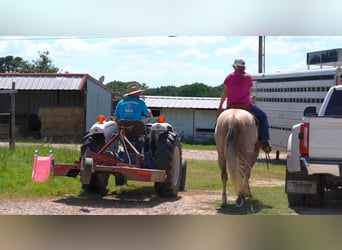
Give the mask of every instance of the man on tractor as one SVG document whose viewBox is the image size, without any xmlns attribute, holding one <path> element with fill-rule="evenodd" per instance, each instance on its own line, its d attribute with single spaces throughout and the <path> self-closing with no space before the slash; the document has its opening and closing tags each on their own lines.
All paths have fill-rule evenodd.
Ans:
<svg viewBox="0 0 342 250">
<path fill-rule="evenodd" d="M 114 113 L 114 120 L 117 122 L 122 119 L 129 120 L 142 120 L 142 116 L 149 117 L 153 116 L 152 115 L 151 110 L 147 108 L 146 104 L 141 98 L 140 100 L 141 92 L 143 91 L 140 86 L 137 82 L 133 82 L 129 84 L 127 88 L 127 92 L 124 96 L 124 98 L 119 101 L 116 107 L 116 109 Z"/>
</svg>

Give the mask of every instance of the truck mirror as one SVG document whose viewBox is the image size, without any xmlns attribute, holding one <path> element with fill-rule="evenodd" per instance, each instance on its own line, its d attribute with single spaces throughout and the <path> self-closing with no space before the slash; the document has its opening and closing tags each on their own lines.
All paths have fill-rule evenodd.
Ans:
<svg viewBox="0 0 342 250">
<path fill-rule="evenodd" d="M 304 111 L 304 116 L 307 117 L 317 116 L 317 110 L 315 106 L 308 106 L 310 107 L 306 107 Z"/>
</svg>

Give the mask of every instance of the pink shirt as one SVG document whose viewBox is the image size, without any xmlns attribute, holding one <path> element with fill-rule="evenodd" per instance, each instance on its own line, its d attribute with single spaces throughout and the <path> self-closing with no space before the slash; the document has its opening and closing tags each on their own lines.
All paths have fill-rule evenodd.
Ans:
<svg viewBox="0 0 342 250">
<path fill-rule="evenodd" d="M 241 71 L 235 70 L 235 71 L 229 74 L 224 81 L 224 85 L 226 86 L 228 90 L 227 97 L 227 107 L 228 107 L 233 103 L 239 103 L 243 104 L 248 105 L 251 103 L 250 98 L 250 92 L 249 90 L 252 86 L 252 76 L 247 73 L 242 73 Z"/>
</svg>

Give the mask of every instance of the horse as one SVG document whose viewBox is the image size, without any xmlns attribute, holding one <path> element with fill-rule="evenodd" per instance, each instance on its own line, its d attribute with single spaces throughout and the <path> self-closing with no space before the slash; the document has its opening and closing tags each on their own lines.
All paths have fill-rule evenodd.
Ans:
<svg viewBox="0 0 342 250">
<path fill-rule="evenodd" d="M 226 186 L 228 178 L 227 172 L 227 168 L 232 181 L 233 186 L 237 194 L 237 198 L 235 204 L 238 207 L 243 206 L 246 198 L 250 198 L 252 197 L 249 184 L 249 180 L 252 167 L 256 161 L 259 154 L 260 147 L 258 143 L 258 127 L 257 122 L 253 114 L 243 109 L 237 108 L 231 108 L 224 111 L 218 116 L 215 128 L 215 141 L 218 154 L 218 163 L 221 171 L 222 191 L 222 200 L 221 207 L 225 207 L 227 203 Z"/>
</svg>

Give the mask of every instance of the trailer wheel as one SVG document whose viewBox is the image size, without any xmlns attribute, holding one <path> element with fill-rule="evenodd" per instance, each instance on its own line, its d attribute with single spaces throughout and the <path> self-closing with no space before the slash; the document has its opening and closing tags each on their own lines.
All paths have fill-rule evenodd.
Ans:
<svg viewBox="0 0 342 250">
<path fill-rule="evenodd" d="M 86 192 L 91 193 L 98 193 L 105 194 L 107 191 L 107 187 L 108 183 L 109 175 L 108 173 L 93 173 L 92 176 L 90 183 L 91 184 L 83 184 L 82 187 Z"/>
<path fill-rule="evenodd" d="M 89 184 L 82 184 L 82 188 L 85 192 L 92 193 L 106 193 L 107 191 L 107 187 L 108 183 L 109 175 L 108 173 L 98 172 L 96 172 L 91 175 L 91 179 Z M 84 139 L 81 149 L 81 157 L 84 157 L 84 152 L 85 154 L 86 149 L 88 149 L 94 152 L 98 152 L 105 144 L 105 142 L 104 138 L 102 134 L 95 134 Z"/>
<path fill-rule="evenodd" d="M 156 169 L 166 170 L 166 178 L 165 182 L 156 182 L 154 186 L 156 192 L 158 196 L 165 197 L 172 197 L 177 196 L 181 183 L 182 162 L 181 155 L 181 147 L 179 137 L 175 134 L 171 132 L 166 132 L 161 134 L 160 134 L 157 142 L 154 160 L 154 165 Z"/>
</svg>

